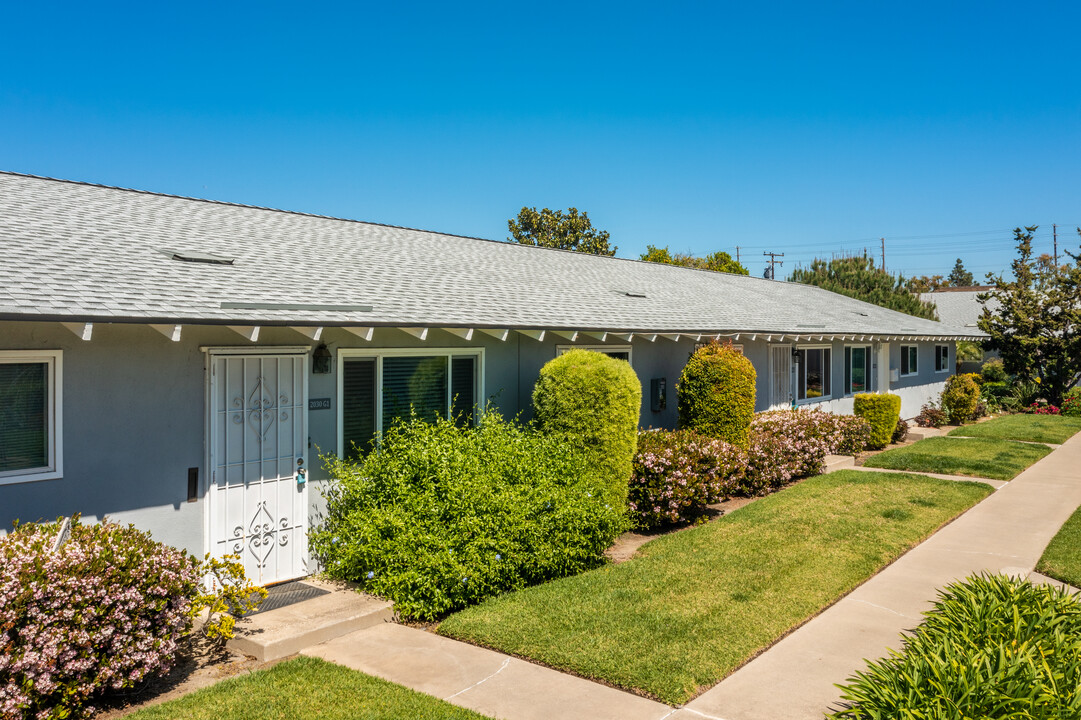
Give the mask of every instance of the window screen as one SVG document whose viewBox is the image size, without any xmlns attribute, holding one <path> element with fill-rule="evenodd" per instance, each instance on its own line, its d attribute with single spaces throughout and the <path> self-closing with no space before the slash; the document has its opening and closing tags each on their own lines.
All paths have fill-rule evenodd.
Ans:
<svg viewBox="0 0 1081 720">
<path fill-rule="evenodd" d="M 800 350 L 799 380 L 798 399 L 811 399 L 830 396 L 831 392 L 830 381 L 830 350 L 826 348 L 810 348 Z"/>
<path fill-rule="evenodd" d="M 916 374 L 918 371 L 918 355 L 916 346 L 901 346 L 901 362 L 900 375 L 907 375 Z"/>
<path fill-rule="evenodd" d="M 48 363 L 32 362 L 28 363 L 0 363 L 0 472 L 7 472 L 49 467 L 49 406 Z"/>
<path fill-rule="evenodd" d="M 870 353 L 869 349 L 865 347 L 845 347 L 846 358 L 845 363 L 845 382 L 846 392 L 850 394 L 867 392 L 869 387 L 871 370 Z"/>
<path fill-rule="evenodd" d="M 343 396 L 342 400 L 343 430 L 343 453 L 348 457 L 355 457 L 358 451 L 363 452 L 369 449 L 376 434 L 375 414 L 376 400 L 376 358 L 371 358 L 347 359 L 343 364 Z"/>
<path fill-rule="evenodd" d="M 451 363 L 451 411 L 452 417 L 458 425 L 465 427 L 473 426 L 475 420 L 476 392 L 476 357 L 453 357 Z"/>
<path fill-rule="evenodd" d="M 935 368 L 937 372 L 946 372 L 949 368 L 949 347 L 944 345 L 938 345 L 936 348 Z"/>
<path fill-rule="evenodd" d="M 384 357 L 382 367 L 382 426 L 384 431 L 390 428 L 396 418 L 409 416 L 411 407 L 419 419 L 431 422 L 446 416 L 448 395 L 448 358 L 444 356 L 410 356 L 406 357 Z"/>
</svg>

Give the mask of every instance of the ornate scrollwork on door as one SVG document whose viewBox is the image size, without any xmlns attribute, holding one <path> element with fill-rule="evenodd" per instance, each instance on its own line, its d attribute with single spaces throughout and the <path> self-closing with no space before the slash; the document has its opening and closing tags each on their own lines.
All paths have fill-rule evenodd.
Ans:
<svg viewBox="0 0 1081 720">
<path fill-rule="evenodd" d="M 276 523 L 266 507 L 266 501 L 261 501 L 249 524 L 247 535 L 247 544 L 249 550 L 255 558 L 259 568 L 263 568 L 275 545 L 283 547 L 287 545 L 289 541 L 288 533 L 289 525 L 289 518 L 282 518 Z M 234 530 L 234 536 L 244 535 L 244 529 L 238 525 Z"/>
<path fill-rule="evenodd" d="M 232 405 L 235 411 L 232 417 L 234 424 L 243 423 L 242 414 L 246 413 L 249 426 L 255 433 L 257 441 L 261 444 L 273 427 L 278 417 L 278 403 L 273 390 L 269 387 L 269 383 L 264 376 L 258 376 L 255 380 L 246 402 L 240 395 L 233 398 Z M 280 397 L 282 405 L 288 405 L 288 398 L 283 393 Z M 283 410 L 281 420 L 288 420 L 288 414 Z"/>
</svg>

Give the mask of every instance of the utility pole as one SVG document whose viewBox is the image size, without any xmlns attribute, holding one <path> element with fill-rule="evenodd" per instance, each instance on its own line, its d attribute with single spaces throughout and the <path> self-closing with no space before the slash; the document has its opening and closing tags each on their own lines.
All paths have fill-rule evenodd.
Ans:
<svg viewBox="0 0 1081 720">
<path fill-rule="evenodd" d="M 775 265 L 783 265 L 783 261 L 776 260 L 777 257 L 783 257 L 784 253 L 763 252 L 763 256 L 769 256 L 769 279 L 775 279 Z"/>
<path fill-rule="evenodd" d="M 736 256 L 737 264 L 741 263 L 740 262 L 740 246 L 736 246 Z"/>
<path fill-rule="evenodd" d="M 885 242 L 884 237 L 881 240 L 881 247 L 882 265 L 882 269 L 884 273 L 886 271 L 885 252 Z"/>
<path fill-rule="evenodd" d="M 1058 262 L 1057 239 L 1057 224 L 1053 224 L 1054 251 L 1054 262 L 1056 273 L 1057 275 L 1058 269 Z"/>
</svg>

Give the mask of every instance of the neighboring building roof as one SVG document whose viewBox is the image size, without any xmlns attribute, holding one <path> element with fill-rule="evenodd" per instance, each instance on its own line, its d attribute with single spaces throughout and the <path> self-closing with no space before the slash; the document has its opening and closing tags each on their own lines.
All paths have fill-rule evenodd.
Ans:
<svg viewBox="0 0 1081 720">
<path fill-rule="evenodd" d="M 971 286 L 967 287 L 943 288 L 919 295 L 920 299 L 936 305 L 939 317 L 943 324 L 962 328 L 977 329 L 977 321 L 981 314 L 984 306 L 978 301 L 977 296 L 990 290 L 992 286 Z M 999 304 L 993 298 L 988 301 L 988 307 L 993 310 Z"/>
<path fill-rule="evenodd" d="M 296 325 L 513 328 L 672 332 L 736 332 L 892 335 L 959 337 L 974 333 L 847 298 L 812 286 L 353 221 L 0 172 L 0 319 Z"/>
</svg>

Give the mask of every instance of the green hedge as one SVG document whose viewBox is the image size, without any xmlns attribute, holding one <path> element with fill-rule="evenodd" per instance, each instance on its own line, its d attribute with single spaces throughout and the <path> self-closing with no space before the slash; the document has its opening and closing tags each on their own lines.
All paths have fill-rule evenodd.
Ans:
<svg viewBox="0 0 1081 720">
<path fill-rule="evenodd" d="M 408 618 L 429 620 L 510 590 L 577 573 L 603 563 L 603 552 L 627 525 L 625 507 L 608 505 L 584 454 L 567 445 L 562 438 L 519 426 L 488 410 L 477 428 L 460 428 L 451 419 L 427 423 L 414 416 L 389 428 L 377 449 L 356 463 L 333 457 L 325 458 L 332 480 L 324 523 L 310 533 L 311 547 L 330 577 L 358 582 L 364 590 L 395 601 L 395 610 Z"/>
<path fill-rule="evenodd" d="M 962 374 L 949 377 L 941 394 L 940 405 L 946 413 L 950 423 L 959 425 L 974 419 L 980 395 L 980 388 L 974 379 L 974 374 Z"/>
<path fill-rule="evenodd" d="M 679 427 L 746 448 L 749 442 L 750 424 L 754 415 L 756 392 L 756 373 L 750 361 L 729 343 L 723 344 L 713 342 L 696 351 L 690 358 L 682 371 L 677 386 Z"/>
<path fill-rule="evenodd" d="M 890 651 L 889 658 L 872 662 L 842 686 L 842 696 L 848 707 L 830 714 L 831 718 L 849 720 L 875 720 L 887 718 L 958 720 L 981 718 L 1052 719 L 1081 717 L 1081 601 L 1063 590 L 1001 575 L 983 575 L 947 586 L 916 632 L 903 638 L 903 652 Z"/>
<path fill-rule="evenodd" d="M 900 396 L 892 394 L 863 393 L 854 395 L 854 414 L 867 420 L 871 427 L 871 431 L 867 446 L 871 449 L 880 449 L 886 447 L 891 441 L 900 416 L 901 400 Z"/>
<path fill-rule="evenodd" d="M 627 362 L 597 352 L 573 349 L 547 363 L 541 370 L 532 395 L 536 423 L 542 431 L 561 437 L 578 450 L 586 453 L 603 486 L 607 501 L 614 507 L 624 508 L 636 449 L 642 390 L 640 380 Z"/>
</svg>

